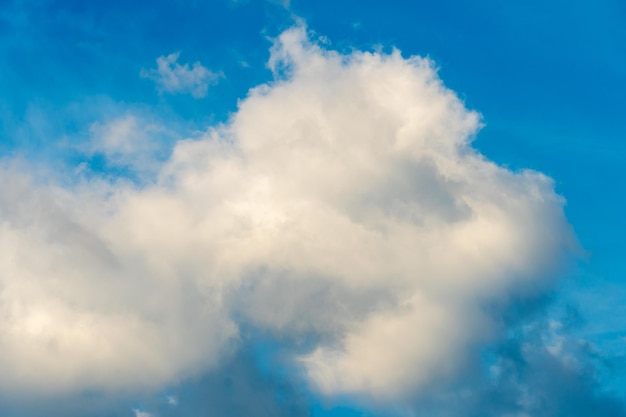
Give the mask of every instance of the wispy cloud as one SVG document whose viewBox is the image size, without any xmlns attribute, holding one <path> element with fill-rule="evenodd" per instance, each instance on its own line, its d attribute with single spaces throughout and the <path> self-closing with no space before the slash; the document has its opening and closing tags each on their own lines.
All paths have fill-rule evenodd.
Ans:
<svg viewBox="0 0 626 417">
<path fill-rule="evenodd" d="M 199 62 L 193 63 L 191 67 L 187 62 L 183 66 L 177 62 L 181 52 L 177 52 L 157 58 L 157 68 L 148 70 L 144 69 L 140 72 L 141 77 L 153 80 L 157 85 L 159 91 L 172 94 L 190 94 L 195 98 L 202 98 L 207 96 L 209 86 L 216 84 L 224 74 L 213 72 L 205 67 Z"/>
<path fill-rule="evenodd" d="M 154 417 L 153 414 L 137 409 L 133 409 L 133 411 L 135 415 L 135 417 Z"/>
<path fill-rule="evenodd" d="M 155 120 L 150 120 L 146 117 L 142 116 L 131 111 L 128 111 L 118 117 L 105 121 L 100 121 L 92 123 L 89 128 L 89 140 L 77 146 L 88 156 L 102 155 L 108 166 L 125 168 L 142 177 L 153 174 L 158 171 L 162 157 L 168 144 L 175 141 L 181 133 L 172 131 Z"/>
</svg>

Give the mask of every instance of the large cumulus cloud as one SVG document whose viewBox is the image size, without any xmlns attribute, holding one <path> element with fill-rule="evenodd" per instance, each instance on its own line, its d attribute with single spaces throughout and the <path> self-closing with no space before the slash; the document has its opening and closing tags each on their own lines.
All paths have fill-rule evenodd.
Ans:
<svg viewBox="0 0 626 417">
<path fill-rule="evenodd" d="M 215 366 L 243 341 L 238 330 L 245 324 L 284 341 L 306 338 L 306 344 L 292 344 L 291 357 L 314 388 L 325 395 L 364 395 L 382 400 L 397 398 L 456 375 L 474 346 L 498 336 L 502 328 L 497 309 L 511 298 L 542 292 L 572 239 L 563 212 L 563 203 L 549 178 L 532 170 L 513 172 L 485 159 L 470 146 L 481 119 L 442 84 L 431 61 L 417 57 L 406 59 L 397 51 L 387 54 L 356 51 L 346 55 L 325 49 L 308 39 L 305 29 L 299 26 L 283 33 L 274 43 L 269 63 L 276 79 L 251 90 L 229 122 L 209 129 L 202 137 L 178 142 L 151 182 L 141 185 L 90 177 L 68 186 L 55 185 L 6 166 L 2 172 L 0 255 L 0 389 L 6 392 L 27 390 L 50 394 L 88 389 L 105 390 L 156 388 Z"/>
</svg>

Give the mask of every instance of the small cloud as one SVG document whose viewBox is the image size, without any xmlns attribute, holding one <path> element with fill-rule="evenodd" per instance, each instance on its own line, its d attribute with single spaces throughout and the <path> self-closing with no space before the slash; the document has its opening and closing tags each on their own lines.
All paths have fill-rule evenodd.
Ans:
<svg viewBox="0 0 626 417">
<path fill-rule="evenodd" d="M 173 406 L 177 406 L 178 404 L 178 400 L 176 396 L 173 396 L 171 395 L 166 397 L 167 404 Z"/>
<path fill-rule="evenodd" d="M 135 417 L 154 417 L 154 415 L 150 413 L 137 409 L 133 409 L 134 413 L 135 413 Z"/>
<path fill-rule="evenodd" d="M 190 94 L 195 98 L 201 98 L 206 97 L 209 86 L 217 84 L 218 80 L 223 77 L 223 73 L 216 73 L 211 71 L 198 62 L 193 63 L 191 67 L 188 63 L 181 65 L 177 61 L 181 52 L 178 52 L 157 58 L 157 68 L 148 70 L 142 69 L 140 73 L 141 77 L 153 80 L 162 94 L 164 92 L 172 94 Z"/>
</svg>

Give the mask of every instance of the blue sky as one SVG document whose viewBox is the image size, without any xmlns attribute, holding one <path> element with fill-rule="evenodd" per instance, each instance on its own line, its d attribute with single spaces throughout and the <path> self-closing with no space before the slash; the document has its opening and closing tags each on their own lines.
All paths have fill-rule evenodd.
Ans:
<svg viewBox="0 0 626 417">
<path fill-rule="evenodd" d="M 0 209 L 3 258 L 0 273 L 1 366 L 11 368 L 0 382 L 0 414 L 10 416 L 192 416 L 226 414 L 238 416 L 302 415 L 325 416 L 554 416 L 625 415 L 626 289 L 623 239 L 626 85 L 626 4 L 620 1 L 476 2 L 343 1 L 193 0 L 117 2 L 5 0 L 0 6 Z"/>
</svg>

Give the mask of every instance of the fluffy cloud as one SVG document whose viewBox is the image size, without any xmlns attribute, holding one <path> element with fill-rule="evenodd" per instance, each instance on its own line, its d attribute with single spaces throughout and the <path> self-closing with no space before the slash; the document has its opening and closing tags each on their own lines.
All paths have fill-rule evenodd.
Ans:
<svg viewBox="0 0 626 417">
<path fill-rule="evenodd" d="M 0 254 L 0 367 L 1 391 L 73 392 L 85 389 L 108 390 L 158 387 L 217 365 L 232 347 L 245 341 L 238 336 L 241 325 L 250 326 L 287 341 L 305 338 L 311 342 L 290 351 L 295 366 L 301 366 L 313 387 L 324 395 L 364 395 L 382 401 L 399 398 L 456 375 L 474 346 L 496 337 L 502 329 L 498 308 L 512 296 L 520 297 L 542 291 L 572 239 L 563 211 L 563 199 L 555 194 L 551 179 L 532 171 L 512 172 L 487 160 L 470 146 L 481 119 L 443 85 L 429 59 L 357 51 L 345 56 L 310 42 L 303 27 L 284 32 L 274 43 L 269 64 L 277 79 L 251 90 L 229 122 L 210 129 L 203 137 L 180 141 L 151 184 L 143 187 L 88 179 L 70 189 L 38 182 L 9 168 L 2 171 Z M 158 63 L 173 74 L 189 74 L 175 66 L 177 54 Z M 103 143 L 118 144 L 114 131 L 103 130 Z"/>
<path fill-rule="evenodd" d="M 190 94 L 195 98 L 201 98 L 206 97 L 209 86 L 217 83 L 222 74 L 210 71 L 199 62 L 194 62 L 190 69 L 189 64 L 180 65 L 177 61 L 181 52 L 178 52 L 157 58 L 157 68 L 148 70 L 143 69 L 140 74 L 143 78 L 148 78 L 156 82 L 160 92 Z"/>
</svg>

